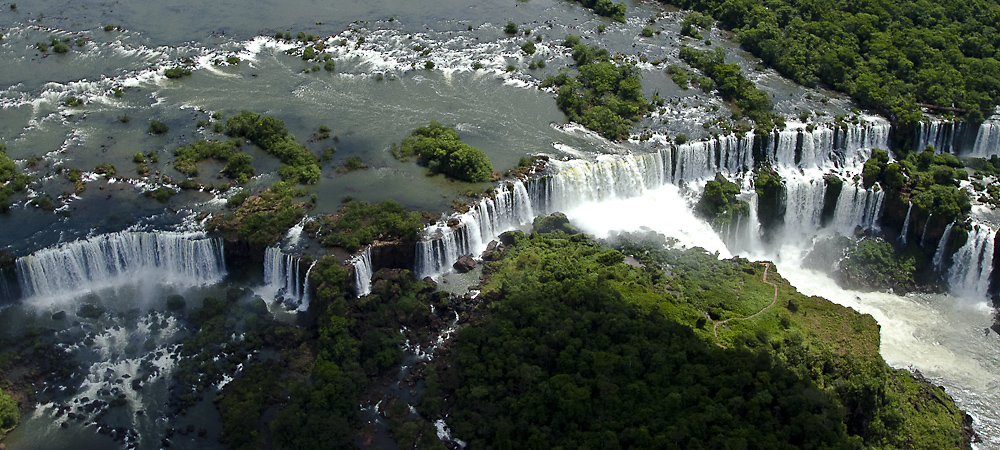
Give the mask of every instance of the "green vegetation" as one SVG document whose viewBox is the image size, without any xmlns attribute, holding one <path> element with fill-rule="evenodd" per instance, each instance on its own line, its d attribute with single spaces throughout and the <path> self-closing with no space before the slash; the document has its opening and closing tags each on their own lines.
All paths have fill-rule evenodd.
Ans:
<svg viewBox="0 0 1000 450">
<path fill-rule="evenodd" d="M 348 290 L 349 274 L 333 256 L 319 259 L 311 272 L 311 283 L 318 288 L 309 308 L 317 318 L 316 324 L 308 329 L 307 341 L 296 347 L 290 338 L 281 348 L 280 361 L 263 361 L 249 364 L 243 377 L 227 385 L 217 403 L 222 416 L 226 440 L 232 449 L 263 448 L 268 436 L 276 449 L 313 448 L 356 448 L 355 435 L 361 425 L 357 406 L 362 393 L 402 360 L 400 345 L 407 338 L 426 346 L 431 332 L 440 332 L 444 324 L 431 313 L 431 304 L 441 311 L 449 310 L 448 294 L 434 291 L 432 284 L 414 280 L 406 270 L 383 270 L 375 273 L 371 295 L 356 299 Z M 387 400 L 385 405 L 393 438 L 404 448 L 444 449 L 436 438 L 433 425 L 426 421 L 408 421 L 409 411 L 404 401 Z M 404 328 L 409 330 L 405 336 L 399 331 Z"/>
<path fill-rule="evenodd" d="M 30 176 L 21 173 L 14 162 L 5 154 L 6 146 L 0 142 L 0 214 L 9 211 L 10 205 L 8 202 L 9 197 L 18 192 L 24 192 L 31 180 Z"/>
<path fill-rule="evenodd" d="M 504 30 L 505 34 L 509 35 L 513 35 L 517 34 L 518 30 L 518 29 L 517 25 L 513 22 L 512 21 L 508 21 L 506 25 L 504 26 Z"/>
<path fill-rule="evenodd" d="M 461 329 L 450 352 L 433 360 L 421 413 L 448 421 L 454 436 L 467 442 L 470 448 L 745 448 L 758 449 L 835 448 L 968 448 L 970 436 L 962 434 L 963 415 L 939 388 L 915 381 L 908 372 L 889 369 L 879 354 L 878 326 L 872 318 L 819 298 L 801 295 L 770 268 L 764 264 L 738 259 L 722 260 L 701 250 L 662 250 L 662 236 L 656 245 L 622 244 L 627 252 L 640 256 L 642 269 L 623 264 L 624 254 L 595 245 L 580 235 L 534 233 L 530 238 L 514 232 L 504 260 L 486 266 L 490 277 L 483 288 L 485 314 Z M 763 310 L 754 320 L 732 321 L 714 331 L 712 321 L 749 316 Z"/>
<path fill-rule="evenodd" d="M 173 67 L 175 68 L 166 69 L 164 73 L 167 78 L 172 79 L 177 79 L 181 78 L 185 76 L 190 76 L 192 72 L 191 69 L 184 67 Z"/>
<path fill-rule="evenodd" d="M 426 165 L 432 173 L 440 173 L 455 179 L 468 182 L 480 182 L 489 181 L 493 176 L 493 166 L 486 154 L 480 150 L 462 142 L 458 134 L 453 128 L 445 127 L 440 123 L 432 120 L 427 127 L 417 127 L 408 137 L 404 138 L 399 147 L 393 147 L 393 155 L 397 160 L 406 161 L 412 157 L 417 157 L 420 164 Z"/>
<path fill-rule="evenodd" d="M 0 390 L 0 436 L 4 435 L 16 426 L 19 420 L 20 414 L 16 402 L 7 394 Z"/>
<path fill-rule="evenodd" d="M 746 201 L 738 200 L 737 196 L 740 192 L 740 187 L 727 179 L 719 172 L 715 179 L 707 182 L 696 208 L 697 213 L 707 220 L 717 229 L 726 225 L 734 223 L 739 217 L 749 217 L 750 207 Z"/>
<path fill-rule="evenodd" d="M 94 173 L 102 175 L 109 178 L 115 175 L 116 169 L 114 165 L 109 163 L 103 163 L 96 166 L 94 170 Z"/>
<path fill-rule="evenodd" d="M 337 214 L 325 216 L 321 224 L 312 222 L 308 231 L 315 233 L 321 228 L 322 232 L 318 237 L 322 240 L 323 245 L 341 247 L 352 253 L 376 241 L 391 241 L 400 240 L 414 243 L 419 232 L 424 226 L 419 213 L 405 211 L 402 206 L 390 199 L 377 204 L 358 201 L 351 201 L 343 205 Z"/>
<path fill-rule="evenodd" d="M 709 31 L 714 23 L 714 21 L 711 16 L 705 15 L 695 11 L 688 13 L 682 23 L 681 34 L 685 36 L 689 36 L 699 40 L 703 39 L 701 31 Z"/>
<path fill-rule="evenodd" d="M 78 168 L 72 168 L 66 172 L 66 178 L 74 184 L 74 191 L 77 195 L 85 191 L 85 184 L 82 178 L 82 170 Z"/>
<path fill-rule="evenodd" d="M 770 239 L 772 232 L 780 227 L 784 222 L 784 187 L 780 175 L 771 168 L 760 168 L 755 173 L 754 186 L 758 196 L 758 216 L 765 239 Z"/>
<path fill-rule="evenodd" d="M 897 292 L 907 292 L 915 290 L 916 286 L 915 274 L 927 267 L 931 260 L 916 248 L 912 248 L 902 251 L 896 249 L 892 244 L 879 239 L 862 239 L 847 249 L 847 256 L 839 264 L 838 282 L 845 287 L 853 289 L 892 289 Z"/>
<path fill-rule="evenodd" d="M 160 135 L 165 133 L 169 131 L 169 127 L 163 122 L 154 119 L 150 121 L 150 125 L 149 126 L 148 131 L 153 134 Z"/>
<path fill-rule="evenodd" d="M 214 216 L 208 223 L 208 229 L 222 232 L 227 241 L 241 241 L 261 250 L 277 242 L 284 233 L 304 217 L 306 209 L 304 202 L 294 202 L 293 198 L 305 195 L 305 191 L 295 189 L 287 182 L 277 182 L 267 190 L 238 202 L 233 202 L 234 212 L 221 216 Z"/>
<path fill-rule="evenodd" d="M 642 96 L 642 87 L 638 69 L 633 64 L 626 62 L 613 62 L 607 50 L 579 43 L 579 37 L 568 35 L 562 45 L 574 49 L 572 54 L 578 70 L 576 77 L 572 77 L 564 70 L 557 76 L 550 76 L 542 83 L 543 87 L 558 87 L 557 102 L 559 107 L 571 120 L 599 133 L 608 139 L 619 140 L 628 138 L 632 125 L 653 108 Z"/>
<path fill-rule="evenodd" d="M 368 168 L 368 166 L 364 164 L 360 156 L 355 155 L 347 158 L 339 170 L 342 173 L 346 173 L 354 171 Z"/>
<path fill-rule="evenodd" d="M 530 55 L 534 54 L 536 50 L 534 42 L 527 40 L 522 44 L 521 49 L 525 54 Z"/>
<path fill-rule="evenodd" d="M 321 173 L 316 157 L 303 146 L 295 141 L 295 137 L 288 132 L 283 121 L 270 116 L 266 116 L 244 110 L 226 120 L 226 134 L 232 136 L 245 137 L 270 154 L 278 158 L 284 164 L 277 170 L 282 180 L 295 183 L 314 184 L 318 182 Z"/>
<path fill-rule="evenodd" d="M 966 215 L 971 209 L 969 198 L 965 191 L 959 189 L 960 180 L 968 180 L 968 175 L 962 164 L 954 155 L 948 154 L 935 155 L 934 148 L 929 146 L 920 152 L 911 152 L 904 158 L 897 162 L 889 163 L 889 156 L 887 151 L 876 149 L 865 163 L 862 174 L 864 186 L 869 187 L 876 182 L 887 192 L 887 201 L 905 204 L 912 202 L 914 214 L 920 216 L 931 214 L 939 221 L 947 224 Z"/>
<path fill-rule="evenodd" d="M 702 51 L 683 45 L 680 51 L 680 58 L 689 64 L 705 73 L 714 83 L 724 98 L 733 102 L 742 114 L 756 122 L 759 128 L 770 130 L 776 125 L 783 128 L 784 124 L 782 116 L 772 113 L 772 101 L 767 93 L 759 89 L 748 79 L 744 76 L 738 64 L 734 63 L 725 63 L 725 54 L 721 47 L 717 47 L 712 51 Z"/>
<path fill-rule="evenodd" d="M 176 148 L 174 152 L 175 157 L 174 164 L 175 170 L 189 176 L 198 176 L 197 163 L 206 159 L 212 159 L 227 163 L 221 172 L 231 179 L 237 180 L 241 184 L 246 182 L 254 175 L 253 158 L 248 154 L 236 152 L 237 142 L 233 141 L 224 142 L 200 140 L 189 145 Z"/>
<path fill-rule="evenodd" d="M 743 47 L 786 76 L 803 85 L 814 86 L 821 82 L 848 94 L 864 107 L 876 110 L 904 125 L 914 125 L 922 118 L 917 104 L 927 104 L 946 109 L 956 107 L 958 112 L 967 111 L 969 120 L 977 122 L 1000 102 L 1000 65 L 995 54 L 1000 42 L 994 27 L 1000 20 L 1000 4 L 987 1 L 933 3 L 922 0 L 901 0 L 890 2 L 846 3 L 824 1 L 805 4 L 784 0 L 775 0 L 764 3 L 741 0 L 670 0 L 671 4 L 709 14 L 724 26 L 736 32 Z"/>
<path fill-rule="evenodd" d="M 159 187 L 159 188 L 152 190 L 146 192 L 146 195 L 155 199 L 161 203 L 167 203 L 173 195 L 175 195 L 177 192 L 170 188 L 166 187 Z"/>
<path fill-rule="evenodd" d="M 580 3 L 585 7 L 593 9 L 595 13 L 601 16 L 608 17 L 619 22 L 625 22 L 626 5 L 622 0 L 615 4 L 610 0 L 573 0 Z"/>
</svg>

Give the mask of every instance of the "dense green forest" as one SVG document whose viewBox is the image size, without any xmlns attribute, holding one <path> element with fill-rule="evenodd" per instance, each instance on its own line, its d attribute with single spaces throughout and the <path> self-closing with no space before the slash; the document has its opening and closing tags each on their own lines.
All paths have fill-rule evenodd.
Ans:
<svg viewBox="0 0 1000 450">
<path fill-rule="evenodd" d="M 933 2 L 921 0 L 836 2 L 831 0 L 796 1 L 778 0 L 669 0 L 674 5 L 710 14 L 724 27 L 735 31 L 742 46 L 787 77 L 803 85 L 811 86 L 821 83 L 847 93 L 863 107 L 873 109 L 903 125 L 913 125 L 921 119 L 919 105 L 924 104 L 965 115 L 970 121 L 979 122 L 1000 102 L 1000 62 L 996 59 L 1000 41 L 996 26 L 1000 21 L 1000 4 L 987 0 Z"/>
<path fill-rule="evenodd" d="M 517 232 L 506 235 L 509 244 L 504 260 L 487 265 L 489 279 L 483 290 L 487 311 L 460 332 L 450 353 L 436 360 L 421 411 L 432 417 L 447 417 L 455 436 L 468 442 L 471 448 L 860 448 L 970 448 L 962 427 L 963 416 L 938 387 L 916 382 L 908 372 L 890 369 L 878 355 L 878 326 L 872 318 L 816 297 L 802 296 L 772 269 L 764 281 L 767 264 L 738 259 L 722 260 L 701 250 L 663 250 L 664 238 L 639 246 L 634 238 L 618 244 L 626 253 L 639 255 L 642 268 L 623 264 L 624 253 L 597 245 L 582 235 L 536 233 L 528 237 Z M 716 321 L 751 316 L 775 300 L 775 305 L 754 319 L 713 326 Z"/>
</svg>

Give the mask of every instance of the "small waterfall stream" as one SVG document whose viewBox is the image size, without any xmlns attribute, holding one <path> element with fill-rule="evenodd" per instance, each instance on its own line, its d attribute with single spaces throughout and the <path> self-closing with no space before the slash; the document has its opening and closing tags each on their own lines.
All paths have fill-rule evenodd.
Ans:
<svg viewBox="0 0 1000 450">
<path fill-rule="evenodd" d="M 373 272 L 371 257 L 371 246 L 368 246 L 357 256 L 353 259 L 352 264 L 355 270 L 355 292 L 357 297 L 361 297 L 371 293 L 371 283 Z"/>
<path fill-rule="evenodd" d="M 913 205 L 911 202 L 908 207 L 904 221 L 899 239 L 901 245 L 905 246 L 907 243 L 907 236 L 909 232 L 909 228 L 911 213 Z"/>
<path fill-rule="evenodd" d="M 942 272 L 945 253 L 952 229 L 956 222 L 950 222 L 947 226 L 940 240 L 932 261 L 933 265 L 938 272 Z"/>
</svg>

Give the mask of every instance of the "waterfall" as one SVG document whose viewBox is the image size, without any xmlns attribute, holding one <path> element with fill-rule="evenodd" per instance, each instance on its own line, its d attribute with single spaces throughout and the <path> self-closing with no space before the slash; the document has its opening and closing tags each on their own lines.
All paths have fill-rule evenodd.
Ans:
<svg viewBox="0 0 1000 450">
<path fill-rule="evenodd" d="M 298 311 L 304 311 L 308 310 L 311 298 L 310 295 L 310 274 L 317 262 L 314 260 L 310 265 L 305 274 L 303 287 L 302 292 L 303 292 L 302 299 L 299 306 Z"/>
<path fill-rule="evenodd" d="M 373 273 L 371 258 L 371 246 L 368 246 L 357 256 L 353 259 L 352 264 L 355 270 L 355 290 L 357 297 L 361 297 L 367 295 L 371 292 L 371 281 Z"/>
<path fill-rule="evenodd" d="M 972 154 L 968 156 L 987 158 L 991 156 L 1000 154 L 1000 122 L 996 121 L 986 121 L 980 126 L 976 137 Z"/>
<path fill-rule="evenodd" d="M 797 129 L 780 131 L 771 136 L 773 151 L 771 162 L 775 167 L 791 167 L 810 168 L 831 166 L 838 167 L 860 167 L 869 156 L 872 149 L 888 149 L 889 143 L 890 125 L 881 119 L 866 119 L 860 124 L 844 127 L 831 127 L 821 126 L 810 132 L 802 129 Z"/>
<path fill-rule="evenodd" d="M 490 240 L 505 231 L 530 223 L 535 215 L 569 210 L 587 204 L 638 197 L 668 184 L 684 184 L 690 187 L 688 198 L 701 191 L 702 183 L 720 173 L 743 184 L 745 199 L 756 206 L 756 196 L 744 170 L 755 166 L 754 149 L 758 144 L 769 163 L 778 169 L 786 183 L 789 200 L 787 223 L 801 224 L 808 233 L 820 230 L 825 186 L 821 179 L 824 172 L 834 168 L 858 174 L 873 148 L 887 148 L 890 128 L 888 122 L 872 118 L 854 126 L 834 128 L 823 126 L 812 131 L 798 130 L 782 131 L 758 138 L 751 134 L 742 136 L 730 135 L 676 145 L 661 140 L 657 151 L 645 154 L 601 155 L 592 160 L 549 161 L 549 174 L 536 180 L 501 184 L 493 195 L 482 199 L 465 214 L 453 214 L 426 228 L 416 246 L 416 274 L 421 277 L 445 272 L 461 256 L 479 254 Z M 875 228 L 883 196 L 880 191 L 845 185 L 834 220 L 839 230 L 853 231 L 854 227 Z M 737 245 L 741 248 L 759 248 L 760 226 L 754 209 L 749 218 L 741 221 L 728 231 L 727 240 L 745 241 Z"/>
<path fill-rule="evenodd" d="M 20 286 L 25 296 L 41 296 L 76 295 L 103 288 L 127 284 L 167 283 L 189 286 L 216 283 L 226 274 L 221 239 L 207 238 L 201 233 L 152 232 L 118 232 L 58 245 L 17 259 L 16 264 Z"/>
<path fill-rule="evenodd" d="M 279 248 L 269 247 L 265 250 L 263 271 L 264 275 L 264 286 L 268 289 L 267 296 L 285 303 L 290 306 L 300 306 L 307 300 L 306 279 L 306 274 L 301 272 L 301 258 L 282 252 Z"/>
<path fill-rule="evenodd" d="M 837 201 L 835 215 L 828 227 L 844 235 L 851 235 L 858 226 L 868 230 L 878 230 L 878 220 L 881 216 L 881 211 L 885 192 L 874 187 L 866 189 L 858 182 L 845 181 Z"/>
<path fill-rule="evenodd" d="M 955 223 L 954 221 L 948 224 L 939 242 L 932 261 L 933 265 L 938 272 L 942 271 L 943 267 L 944 256 L 951 231 Z"/>
<path fill-rule="evenodd" d="M 984 298 L 988 296 L 989 279 L 993 266 L 993 258 L 995 231 L 984 224 L 977 224 L 969 234 L 967 242 L 952 257 L 953 262 L 948 272 L 948 279 L 950 291 L 976 298 Z"/>
<path fill-rule="evenodd" d="M 415 268 L 419 278 L 447 271 L 460 256 L 480 254 L 492 239 L 505 231 L 531 223 L 536 213 L 532 201 L 524 184 L 520 180 L 498 187 L 491 196 L 484 197 L 466 213 L 454 215 L 426 228 L 422 239 L 417 242 Z M 457 220 L 458 224 L 450 227 L 447 222 Z"/>
<path fill-rule="evenodd" d="M 905 219 L 902 227 L 902 231 L 899 238 L 901 245 L 907 245 L 907 235 L 909 230 L 910 216 L 913 204 L 909 202 L 909 204 Z"/>
<path fill-rule="evenodd" d="M 793 230 L 798 231 L 806 235 L 810 235 L 822 228 L 821 219 L 824 199 L 825 185 L 822 177 L 795 177 L 793 178 L 785 178 L 785 201 L 786 207 L 785 214 L 786 232 Z"/>
<path fill-rule="evenodd" d="M 658 164 L 668 167 L 667 179 L 675 183 L 683 181 L 691 181 L 714 177 L 716 173 L 720 172 L 731 175 L 754 166 L 753 153 L 753 135 L 740 136 L 728 135 L 705 141 L 693 141 L 661 152 Z M 664 179 L 652 180 L 653 186 L 646 185 L 646 188 L 662 186 Z"/>
<path fill-rule="evenodd" d="M 933 216 L 931 212 L 926 220 L 924 226 L 919 244 L 922 248 L 926 246 L 926 237 L 928 229 L 930 225 L 930 222 Z"/>
</svg>

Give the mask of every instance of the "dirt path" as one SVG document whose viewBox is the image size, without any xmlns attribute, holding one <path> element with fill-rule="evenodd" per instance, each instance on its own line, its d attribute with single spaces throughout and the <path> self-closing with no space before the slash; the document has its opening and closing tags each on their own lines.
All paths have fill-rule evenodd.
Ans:
<svg viewBox="0 0 1000 450">
<path fill-rule="evenodd" d="M 767 277 L 768 271 L 772 264 L 765 262 L 761 262 L 761 264 L 765 265 L 765 273 L 763 274 L 762 281 L 767 284 L 771 285 L 774 289 L 774 295 L 772 301 L 769 305 L 752 315 L 742 318 L 732 318 L 721 321 L 715 321 L 713 328 L 713 333 L 715 337 L 716 343 L 719 347 L 727 348 L 719 342 L 717 330 L 718 326 L 726 323 L 732 320 L 749 320 L 758 316 L 776 304 L 778 291 L 775 283 L 767 281 Z"/>
</svg>

